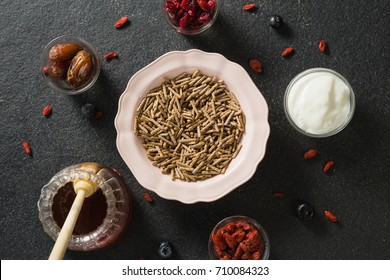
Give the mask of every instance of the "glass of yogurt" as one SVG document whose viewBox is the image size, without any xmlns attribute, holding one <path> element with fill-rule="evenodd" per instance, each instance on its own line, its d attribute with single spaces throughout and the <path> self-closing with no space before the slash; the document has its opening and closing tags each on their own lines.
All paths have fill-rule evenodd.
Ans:
<svg viewBox="0 0 390 280">
<path fill-rule="evenodd" d="M 351 120 L 355 109 L 355 96 L 352 88 L 346 79 L 338 73 L 330 69 L 322 68 L 312 68 L 302 72 L 292 79 L 286 90 L 284 100 L 284 109 L 288 120 L 296 130 L 308 136 L 318 138 L 331 136 L 339 132 L 345 128 Z"/>
</svg>

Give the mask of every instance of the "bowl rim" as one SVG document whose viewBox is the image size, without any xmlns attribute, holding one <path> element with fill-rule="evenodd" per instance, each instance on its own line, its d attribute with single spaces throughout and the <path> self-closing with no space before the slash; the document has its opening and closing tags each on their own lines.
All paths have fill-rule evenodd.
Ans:
<svg viewBox="0 0 390 280">
<path fill-rule="evenodd" d="M 270 131 L 268 120 L 268 107 L 264 98 L 245 70 L 238 64 L 230 61 L 220 54 L 206 52 L 196 49 L 192 49 L 185 51 L 171 51 L 161 56 L 134 74 L 129 81 L 126 88 L 119 99 L 118 110 L 114 123 L 117 133 L 116 145 L 119 153 L 139 183 L 145 188 L 156 193 L 161 197 L 186 203 L 205 202 L 215 201 L 240 186 L 252 177 L 264 156 Z M 211 75 L 229 77 L 225 82 L 230 91 L 234 92 L 242 107 L 249 106 L 244 111 L 246 122 L 246 127 L 242 138 L 243 146 L 236 158 L 232 160 L 225 174 L 216 176 L 202 181 L 186 182 L 179 180 L 172 181 L 169 175 L 163 175 L 158 168 L 153 166 L 151 161 L 146 157 L 142 146 L 132 129 L 135 116 L 124 112 L 126 106 L 134 112 L 139 102 L 147 91 L 161 84 L 166 76 L 174 76 L 190 70 L 199 69 L 204 75 Z M 245 96 L 234 91 L 239 86 L 239 90 L 245 91 Z M 245 143 L 250 143 L 252 147 L 251 152 Z M 152 177 L 158 176 L 160 180 Z M 208 188 L 211 184 L 214 188 Z M 233 79 L 239 82 L 234 83 Z"/>
<path fill-rule="evenodd" d="M 90 43 L 82 37 L 77 35 L 69 34 L 64 34 L 53 39 L 48 43 L 44 46 L 41 54 L 40 65 L 41 74 L 43 78 L 50 87 L 56 91 L 68 95 L 74 95 L 79 94 L 86 91 L 92 87 L 95 83 L 100 75 L 101 67 L 98 54 L 96 48 Z M 92 79 L 88 83 L 83 86 L 76 89 L 66 89 L 59 86 L 52 82 L 49 76 L 44 72 L 44 67 L 47 66 L 45 62 L 48 61 L 48 55 L 51 47 L 58 43 L 72 41 L 70 40 L 74 40 L 80 44 L 87 49 L 91 56 L 94 62 L 95 73 Z"/>
<path fill-rule="evenodd" d="M 353 117 L 355 110 L 356 105 L 355 94 L 352 87 L 349 83 L 347 79 L 339 73 L 331 69 L 322 67 L 317 67 L 313 68 L 309 68 L 297 74 L 290 82 L 287 87 L 285 92 L 284 97 L 283 105 L 285 114 L 288 121 L 294 129 L 304 135 L 315 138 L 324 138 L 332 136 L 342 131 L 351 121 Z M 341 125 L 333 130 L 325 133 L 316 134 L 308 132 L 302 129 L 297 125 L 295 123 L 290 115 L 288 108 L 288 100 L 290 92 L 293 86 L 302 78 L 307 75 L 314 73 L 322 73 L 320 72 L 326 73 L 330 73 L 334 75 L 340 79 L 345 83 L 348 88 L 350 92 L 349 96 L 350 104 L 350 110 L 347 117 Z"/>
</svg>

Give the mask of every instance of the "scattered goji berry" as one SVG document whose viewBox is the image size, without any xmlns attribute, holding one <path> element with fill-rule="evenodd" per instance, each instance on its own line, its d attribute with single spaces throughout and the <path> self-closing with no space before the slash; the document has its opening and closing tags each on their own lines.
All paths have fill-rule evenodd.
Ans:
<svg viewBox="0 0 390 280">
<path fill-rule="evenodd" d="M 324 214 L 326 217 L 327 218 L 331 221 L 333 222 L 337 222 L 338 220 L 336 216 L 331 212 L 329 210 L 325 210 L 324 213 Z"/>
<path fill-rule="evenodd" d="M 251 69 L 255 71 L 256 72 L 261 73 L 263 70 L 262 65 L 260 61 L 256 59 L 251 59 L 249 62 Z"/>
<path fill-rule="evenodd" d="M 321 40 L 319 43 L 319 48 L 321 52 L 325 52 L 327 47 L 327 44 L 325 40 Z"/>
<path fill-rule="evenodd" d="M 116 52 L 109 52 L 111 53 L 107 53 L 106 56 L 105 54 L 103 58 L 107 60 L 108 60 L 118 57 L 118 53 Z"/>
<path fill-rule="evenodd" d="M 44 108 L 42 112 L 43 116 L 47 117 L 48 116 L 50 115 L 52 111 L 52 107 L 49 105 L 48 105 L 45 107 Z"/>
<path fill-rule="evenodd" d="M 331 161 L 328 161 L 325 165 L 323 169 L 324 174 L 325 173 L 329 172 L 329 171 L 334 165 L 335 164 L 334 161 L 330 160 Z"/>
<path fill-rule="evenodd" d="M 251 9 L 256 7 L 256 4 L 252 3 L 248 4 L 247 4 L 243 6 L 243 10 L 247 11 Z"/>
<path fill-rule="evenodd" d="M 281 192 L 274 192 L 271 194 L 275 197 L 284 197 L 285 195 L 285 193 Z"/>
<path fill-rule="evenodd" d="M 25 151 L 28 155 L 31 155 L 32 151 L 31 153 L 31 149 L 29 143 L 27 141 L 23 141 L 23 147 Z"/>
<path fill-rule="evenodd" d="M 43 72 L 46 76 L 47 75 L 49 71 L 49 67 L 47 65 L 43 67 Z"/>
<path fill-rule="evenodd" d="M 317 150 L 315 149 L 311 149 L 307 150 L 304 154 L 304 159 L 310 159 L 314 158 L 317 154 Z"/>
<path fill-rule="evenodd" d="M 145 192 L 144 191 L 143 196 L 144 198 L 147 202 L 152 203 L 153 201 L 153 199 L 151 195 Z"/>
<path fill-rule="evenodd" d="M 94 116 L 94 119 L 101 119 L 103 116 L 103 112 L 101 111 L 97 111 Z"/>
<path fill-rule="evenodd" d="M 114 25 L 114 27 L 118 29 L 119 28 L 125 25 L 129 20 L 127 16 L 124 16 L 120 18 Z"/>
<path fill-rule="evenodd" d="M 292 53 L 293 51 L 294 53 L 294 48 L 290 47 L 287 48 L 283 51 L 281 55 L 283 56 L 281 57 L 286 57 Z"/>
</svg>

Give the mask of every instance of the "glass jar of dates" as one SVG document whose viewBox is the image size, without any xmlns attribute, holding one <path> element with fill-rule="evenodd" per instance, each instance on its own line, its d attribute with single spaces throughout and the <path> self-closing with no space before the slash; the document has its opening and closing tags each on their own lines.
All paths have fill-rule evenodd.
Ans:
<svg viewBox="0 0 390 280">
<path fill-rule="evenodd" d="M 210 258 L 214 260 L 266 260 L 269 258 L 270 250 L 270 242 L 266 231 L 258 222 L 253 219 L 246 216 L 231 216 L 222 220 L 215 226 L 210 235 L 208 246 Z"/>
<path fill-rule="evenodd" d="M 187 35 L 195 35 L 203 32 L 213 25 L 217 17 L 220 10 L 222 1 L 216 0 L 161 0 L 161 5 L 163 16 L 167 23 L 178 32 Z"/>
<path fill-rule="evenodd" d="M 98 78 L 100 71 L 99 59 L 96 50 L 92 45 L 82 38 L 74 35 L 64 35 L 56 38 L 46 45 L 43 51 L 41 62 L 41 72 L 44 78 L 52 88 L 59 92 L 72 95 L 83 92 L 91 88 Z"/>
</svg>

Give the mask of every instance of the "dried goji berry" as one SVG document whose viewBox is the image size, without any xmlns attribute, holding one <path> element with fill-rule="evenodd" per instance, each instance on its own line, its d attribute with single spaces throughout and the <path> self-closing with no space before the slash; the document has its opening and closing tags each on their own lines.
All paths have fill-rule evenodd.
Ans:
<svg viewBox="0 0 390 280">
<path fill-rule="evenodd" d="M 48 116 L 50 115 L 52 111 L 52 107 L 49 105 L 48 105 L 43 109 L 42 113 L 44 116 Z"/>
<path fill-rule="evenodd" d="M 247 11 L 251 9 L 256 7 L 256 4 L 252 3 L 248 4 L 247 4 L 243 6 L 243 10 Z"/>
<path fill-rule="evenodd" d="M 106 56 L 105 54 L 103 58 L 107 60 L 112 59 L 118 57 L 118 53 L 116 52 L 109 52 L 111 53 L 107 53 Z"/>
<path fill-rule="evenodd" d="M 271 194 L 275 197 L 284 197 L 285 195 L 285 193 L 281 192 L 274 192 Z"/>
<path fill-rule="evenodd" d="M 46 76 L 49 72 L 49 65 L 48 67 L 47 65 L 43 67 L 43 72 Z"/>
<path fill-rule="evenodd" d="M 219 259 L 260 259 L 260 250 L 261 240 L 259 232 L 250 224 L 245 221 L 237 221 L 235 222 L 231 222 L 220 228 L 216 233 L 211 236 L 211 238 L 214 244 L 214 250 Z"/>
<path fill-rule="evenodd" d="M 150 203 L 153 203 L 153 199 L 150 194 L 149 194 L 145 192 L 144 194 L 143 192 L 143 196 L 146 201 Z"/>
<path fill-rule="evenodd" d="M 115 28 L 119 28 L 125 25 L 129 20 L 127 16 L 124 16 L 120 18 L 114 25 Z"/>
<path fill-rule="evenodd" d="M 338 220 L 336 216 L 328 210 L 326 210 L 325 209 L 324 214 L 329 220 L 333 222 L 337 222 Z"/>
<path fill-rule="evenodd" d="M 331 161 L 328 161 L 325 165 L 323 169 L 324 174 L 325 173 L 329 172 L 329 171 L 334 165 L 335 164 L 334 161 L 330 160 Z"/>
<path fill-rule="evenodd" d="M 94 116 L 94 119 L 99 119 L 103 117 L 103 112 L 101 111 L 97 111 Z"/>
<path fill-rule="evenodd" d="M 293 51 L 294 53 L 294 48 L 290 47 L 287 48 L 283 51 L 281 55 L 283 56 L 281 57 L 286 57 L 292 53 Z"/>
<path fill-rule="evenodd" d="M 307 150 L 304 154 L 304 158 L 306 159 L 310 159 L 314 158 L 317 154 L 317 150 L 315 149 L 311 149 Z"/>
<path fill-rule="evenodd" d="M 28 155 L 31 155 L 32 151 L 31 153 L 31 149 L 29 143 L 27 141 L 23 141 L 23 147 L 25 151 Z"/>
<path fill-rule="evenodd" d="M 249 62 L 251 68 L 256 72 L 261 73 L 263 71 L 262 64 L 259 60 L 255 59 L 251 59 Z"/>
<path fill-rule="evenodd" d="M 321 40 L 319 43 L 319 48 L 321 52 L 325 52 L 327 47 L 327 44 L 325 40 Z"/>
</svg>

